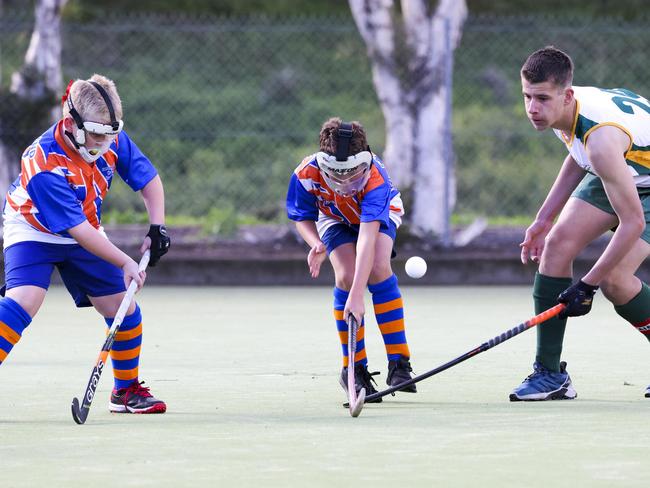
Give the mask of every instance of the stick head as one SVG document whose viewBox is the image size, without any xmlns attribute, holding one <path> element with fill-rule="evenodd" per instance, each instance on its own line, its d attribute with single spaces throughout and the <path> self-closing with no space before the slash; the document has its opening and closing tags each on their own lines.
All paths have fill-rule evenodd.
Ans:
<svg viewBox="0 0 650 488">
<path fill-rule="evenodd" d="M 351 417 L 358 417 L 362 410 L 365 402 L 366 391 L 365 388 L 362 388 L 357 397 L 354 403 L 351 401 L 349 406 L 350 412 Z"/>
<path fill-rule="evenodd" d="M 76 423 L 80 425 L 84 424 L 87 418 L 88 413 L 88 409 L 81 409 L 79 403 L 78 399 L 75 397 L 72 402 L 71 409 L 73 418 Z"/>
</svg>

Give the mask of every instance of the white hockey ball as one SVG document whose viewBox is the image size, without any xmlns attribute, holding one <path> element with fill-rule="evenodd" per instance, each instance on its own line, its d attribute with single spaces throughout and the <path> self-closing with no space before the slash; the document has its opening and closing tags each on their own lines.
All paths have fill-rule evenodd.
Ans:
<svg viewBox="0 0 650 488">
<path fill-rule="evenodd" d="M 412 278 L 418 279 L 425 275 L 427 269 L 427 265 L 424 259 L 418 256 L 413 256 L 408 259 L 405 264 L 405 270 L 408 276 Z"/>
</svg>

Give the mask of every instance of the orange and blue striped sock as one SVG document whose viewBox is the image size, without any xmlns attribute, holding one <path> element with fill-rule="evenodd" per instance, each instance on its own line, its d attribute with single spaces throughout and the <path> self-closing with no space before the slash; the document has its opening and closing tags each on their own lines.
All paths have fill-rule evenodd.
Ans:
<svg viewBox="0 0 650 488">
<path fill-rule="evenodd" d="M 0 300 L 0 363 L 1 365 L 14 346 L 20 339 L 25 328 L 30 324 L 32 319 L 29 315 L 17 302 L 10 298 L 5 297 Z"/>
<path fill-rule="evenodd" d="M 350 293 L 335 286 L 334 291 L 334 316 L 342 348 L 343 358 L 343 366 L 347 367 L 349 363 L 348 346 L 348 327 L 343 315 L 345 304 Z M 357 346 L 355 356 L 355 364 L 367 365 L 367 356 L 365 348 L 365 342 L 364 338 L 365 328 L 363 320 L 357 332 Z"/>
<path fill-rule="evenodd" d="M 135 311 L 131 314 L 125 317 L 121 325 L 117 334 L 110 353 L 113 367 L 115 389 L 125 388 L 138 381 L 138 371 L 140 354 L 142 339 L 142 317 L 140 309 L 137 304 Z M 113 322 L 113 318 L 106 318 L 105 320 L 109 328 Z"/>
<path fill-rule="evenodd" d="M 375 284 L 369 284 L 367 288 L 371 291 L 376 319 L 384 341 L 388 360 L 398 360 L 401 355 L 410 359 L 410 353 L 406 338 L 404 322 L 403 302 L 398 284 L 397 278 L 394 274 L 382 282 Z"/>
</svg>

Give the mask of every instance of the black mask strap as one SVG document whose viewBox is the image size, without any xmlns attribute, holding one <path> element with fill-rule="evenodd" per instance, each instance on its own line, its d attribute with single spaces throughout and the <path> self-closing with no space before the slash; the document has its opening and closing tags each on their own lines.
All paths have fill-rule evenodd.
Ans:
<svg viewBox="0 0 650 488">
<path fill-rule="evenodd" d="M 348 123 L 342 122 L 338 129 L 338 137 L 337 142 L 336 161 L 345 161 L 348 159 L 350 143 L 353 133 L 352 124 Z"/>
<path fill-rule="evenodd" d="M 83 121 L 80 115 L 74 106 L 72 102 L 72 98 L 70 95 L 67 99 L 68 109 L 69 107 L 69 112 L 75 122 L 75 123 L 80 130 L 83 130 Z"/>
<path fill-rule="evenodd" d="M 116 119 L 114 109 L 109 96 L 106 91 L 99 83 L 93 81 L 89 81 L 98 91 L 102 97 L 106 104 L 108 109 L 111 121 L 111 125 L 114 131 L 117 131 L 119 128 L 119 123 Z"/>
</svg>

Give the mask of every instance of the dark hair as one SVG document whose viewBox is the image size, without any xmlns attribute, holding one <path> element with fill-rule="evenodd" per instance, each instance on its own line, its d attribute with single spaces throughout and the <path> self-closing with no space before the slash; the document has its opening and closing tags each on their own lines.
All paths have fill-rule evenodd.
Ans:
<svg viewBox="0 0 650 488">
<path fill-rule="evenodd" d="M 555 85 L 566 86 L 572 84 L 573 74 L 573 62 L 567 54 L 553 46 L 547 46 L 532 53 L 527 59 L 521 69 L 521 74 L 529 83 L 542 83 L 548 81 L 552 81 Z"/>
<path fill-rule="evenodd" d="M 332 155 L 336 154 L 338 138 L 338 129 L 343 121 L 339 117 L 328 119 L 323 125 L 320 132 L 320 150 Z M 347 156 L 354 155 L 367 149 L 368 144 L 366 134 L 362 125 L 356 121 L 351 122 L 353 134 L 351 139 Z"/>
</svg>

